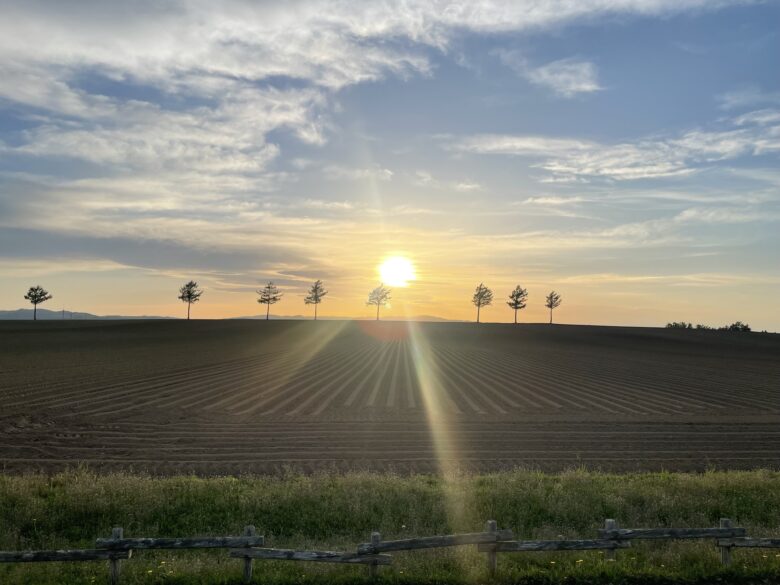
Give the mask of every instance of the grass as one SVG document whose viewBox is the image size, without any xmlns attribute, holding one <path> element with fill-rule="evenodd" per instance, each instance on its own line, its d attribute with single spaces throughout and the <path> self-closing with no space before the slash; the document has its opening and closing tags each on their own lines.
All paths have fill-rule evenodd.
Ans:
<svg viewBox="0 0 780 585">
<path fill-rule="evenodd" d="M 273 477 L 213 478 L 182 477 L 158 478 L 133 474 L 96 475 L 83 469 L 56 475 L 0 475 L 0 550 L 93 547 L 96 536 L 109 536 L 112 526 L 123 525 L 126 536 L 180 536 L 240 534 L 247 523 L 255 524 L 269 546 L 351 550 L 377 529 L 386 538 L 419 536 L 461 531 L 480 531 L 486 519 L 495 518 L 501 528 L 512 528 L 520 538 L 592 538 L 606 517 L 615 518 L 623 527 L 716 526 L 720 517 L 729 517 L 752 536 L 780 536 L 780 473 L 772 471 L 632 474 L 614 475 L 577 470 L 555 475 L 523 470 L 482 475 L 461 475 L 444 480 L 433 476 L 398 476 L 363 473 Z M 780 581 L 780 550 L 735 550 L 733 567 L 723 568 L 713 541 L 639 542 L 610 563 L 598 552 L 500 554 L 496 583 L 760 583 Z M 226 551 L 173 552 L 137 552 L 123 567 L 122 583 L 241 583 L 241 561 L 228 558 Z M 393 566 L 380 569 L 380 583 L 487 583 L 484 558 L 472 546 L 455 549 L 396 554 Z M 0 564 L 0 583 L 59 584 L 106 582 L 106 563 Z M 255 561 L 258 583 L 365 583 L 366 568 L 318 564 Z"/>
</svg>

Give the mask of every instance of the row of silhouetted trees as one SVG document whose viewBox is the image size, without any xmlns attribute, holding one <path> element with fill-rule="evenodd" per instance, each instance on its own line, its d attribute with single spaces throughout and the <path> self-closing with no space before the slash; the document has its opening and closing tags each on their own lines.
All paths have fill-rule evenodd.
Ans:
<svg viewBox="0 0 780 585">
<path fill-rule="evenodd" d="M 257 302 L 266 305 L 266 319 L 270 319 L 270 306 L 282 300 L 283 294 L 273 282 L 269 282 L 263 288 L 256 291 L 258 296 Z M 392 290 L 381 284 L 370 292 L 368 296 L 367 305 L 376 307 L 376 321 L 380 316 L 380 308 L 386 306 L 391 299 Z M 509 294 L 507 304 L 514 312 L 514 323 L 517 323 L 517 312 L 527 307 L 528 290 L 518 285 Z M 198 302 L 203 292 L 195 281 L 190 281 L 180 288 L 179 299 L 188 304 L 187 318 L 190 319 L 190 308 L 193 303 Z M 491 305 L 494 297 L 491 289 L 481 283 L 476 288 L 471 302 L 477 307 L 477 323 L 480 323 L 480 315 L 482 307 Z M 304 299 L 304 303 L 308 305 L 314 305 L 314 320 L 317 320 L 317 307 L 328 293 L 320 279 L 313 283 Z M 545 298 L 545 306 L 550 310 L 550 324 L 553 320 L 553 310 L 562 304 L 562 296 L 555 291 L 551 291 Z"/>
<path fill-rule="evenodd" d="M 196 281 L 189 281 L 180 288 L 178 299 L 187 304 L 187 319 L 190 319 L 192 305 L 199 301 L 204 291 L 200 287 Z M 273 282 L 268 282 L 264 287 L 256 291 L 258 296 L 257 302 L 266 305 L 266 319 L 270 319 L 270 306 L 282 300 L 283 294 Z M 369 293 L 367 305 L 376 307 L 376 320 L 379 320 L 380 308 L 386 306 L 390 302 L 392 290 L 381 284 Z M 305 305 L 314 305 L 314 318 L 316 321 L 318 306 L 328 293 L 320 279 L 312 284 L 304 298 Z M 528 290 L 518 285 L 509 294 L 507 304 L 514 312 L 514 322 L 517 323 L 517 312 L 527 307 Z M 477 307 L 477 323 L 480 323 L 480 313 L 482 308 L 491 305 L 494 297 L 491 289 L 481 283 L 476 288 L 471 302 Z M 34 320 L 37 320 L 37 306 L 53 298 L 51 294 L 40 286 L 35 286 L 30 288 L 24 296 L 34 307 Z M 545 306 L 550 310 L 550 323 L 552 323 L 553 310 L 561 304 L 562 298 L 557 292 L 552 291 L 545 297 Z"/>
</svg>

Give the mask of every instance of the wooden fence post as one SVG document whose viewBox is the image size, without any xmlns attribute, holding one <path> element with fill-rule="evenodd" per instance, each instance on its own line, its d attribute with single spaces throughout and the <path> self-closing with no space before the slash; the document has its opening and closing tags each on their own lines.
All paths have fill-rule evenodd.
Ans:
<svg viewBox="0 0 780 585">
<path fill-rule="evenodd" d="M 612 530 L 617 529 L 617 522 L 613 519 L 606 519 L 604 525 L 605 530 Z M 609 560 L 614 561 L 616 560 L 616 549 L 608 549 L 605 553 L 605 559 L 609 561 Z"/>
<path fill-rule="evenodd" d="M 378 575 L 378 563 L 374 562 L 369 565 L 369 576 L 372 578 L 376 578 Z M 371 533 L 370 541 L 372 545 L 378 545 L 381 541 L 381 534 L 376 531 Z"/>
<path fill-rule="evenodd" d="M 720 546 L 721 560 L 722 565 L 727 566 L 731 565 L 731 546 Z M 720 518 L 720 528 L 731 528 L 732 524 L 731 520 L 727 518 Z"/>
<path fill-rule="evenodd" d="M 252 580 L 253 572 L 253 559 L 249 557 L 244 558 L 243 579 L 244 584 L 250 584 Z M 245 528 L 244 533 L 245 536 L 255 536 L 256 532 L 255 526 L 251 525 L 247 525 Z"/>
<path fill-rule="evenodd" d="M 495 576 L 497 569 L 497 553 L 494 545 L 491 550 L 487 552 L 487 560 L 488 572 L 491 577 Z M 496 533 L 498 531 L 497 526 L 497 522 L 494 520 L 488 520 L 486 523 L 486 532 L 492 533 Z"/>
<path fill-rule="evenodd" d="M 118 585 L 120 576 L 120 560 L 116 558 L 111 558 L 109 561 L 109 576 L 111 585 Z M 118 540 L 123 538 L 123 527 L 113 527 L 111 536 L 112 540 Z"/>
</svg>

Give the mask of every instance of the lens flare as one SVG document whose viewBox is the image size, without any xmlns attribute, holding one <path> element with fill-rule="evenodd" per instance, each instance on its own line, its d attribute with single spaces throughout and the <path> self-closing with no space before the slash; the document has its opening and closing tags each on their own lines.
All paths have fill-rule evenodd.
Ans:
<svg viewBox="0 0 780 585">
<path fill-rule="evenodd" d="M 379 272 L 382 283 L 394 287 L 404 287 L 408 286 L 410 281 L 414 281 L 416 277 L 414 266 L 410 260 L 401 256 L 393 256 L 386 259 L 379 267 Z"/>
<path fill-rule="evenodd" d="M 444 502 L 450 524 L 454 526 L 463 526 L 465 516 L 464 495 L 457 493 L 458 478 L 460 474 L 460 448 L 456 429 L 457 423 L 457 414 L 460 410 L 437 373 L 436 358 L 429 342 L 419 324 L 413 321 L 407 321 L 413 368 L 420 388 L 422 401 L 432 442 L 436 457 L 440 476 L 444 485 Z"/>
</svg>

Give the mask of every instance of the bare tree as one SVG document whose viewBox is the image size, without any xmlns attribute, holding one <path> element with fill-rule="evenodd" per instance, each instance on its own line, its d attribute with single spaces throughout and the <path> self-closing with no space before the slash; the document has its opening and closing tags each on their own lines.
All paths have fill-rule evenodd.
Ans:
<svg viewBox="0 0 780 585">
<path fill-rule="evenodd" d="M 472 298 L 472 302 L 477 308 L 477 323 L 480 323 L 480 312 L 482 307 L 491 305 L 493 300 L 493 292 L 481 282 L 476 288 L 475 292 Z"/>
<path fill-rule="evenodd" d="M 329 292 L 325 290 L 321 280 L 316 280 L 309 290 L 309 294 L 305 297 L 304 301 L 306 305 L 313 304 L 314 306 L 314 320 L 317 320 L 317 307 L 322 301 L 322 300 Z"/>
<path fill-rule="evenodd" d="M 553 310 L 559 306 L 562 301 L 562 297 L 558 293 L 553 290 L 547 295 L 545 305 L 550 311 L 550 324 L 554 323 L 553 322 Z"/>
<path fill-rule="evenodd" d="M 269 320 L 270 314 L 270 306 L 280 301 L 283 295 L 273 283 L 269 281 L 268 284 L 256 292 L 259 296 L 257 302 L 261 304 L 266 304 L 267 307 L 266 320 Z"/>
<path fill-rule="evenodd" d="M 376 320 L 379 321 L 379 313 L 380 307 L 385 306 L 391 298 L 391 290 L 382 284 L 369 293 L 367 304 L 370 306 L 374 305 L 377 307 L 376 316 Z"/>
<path fill-rule="evenodd" d="M 34 320 L 37 320 L 37 305 L 47 301 L 54 297 L 48 293 L 49 292 L 38 285 L 30 288 L 24 296 L 24 298 L 32 303 L 34 307 Z"/>
<path fill-rule="evenodd" d="M 509 301 L 507 301 L 507 305 L 514 310 L 514 323 L 517 324 L 517 311 L 524 309 L 527 305 L 526 303 L 528 295 L 527 289 L 522 288 L 519 284 L 509 295 Z"/>
<path fill-rule="evenodd" d="M 199 301 L 203 291 L 198 286 L 197 282 L 193 281 L 190 281 L 180 288 L 180 289 L 178 298 L 183 302 L 187 303 L 187 320 L 190 320 L 190 315 L 191 305 Z"/>
</svg>

